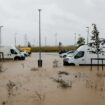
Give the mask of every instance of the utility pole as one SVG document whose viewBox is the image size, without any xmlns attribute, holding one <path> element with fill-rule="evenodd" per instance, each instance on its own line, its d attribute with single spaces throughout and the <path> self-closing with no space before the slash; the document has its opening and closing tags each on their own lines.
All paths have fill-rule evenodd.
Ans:
<svg viewBox="0 0 105 105">
<path fill-rule="evenodd" d="M 57 46 L 57 32 L 55 35 L 55 46 Z"/>
<path fill-rule="evenodd" d="M 24 42 L 25 48 L 28 44 L 27 37 L 27 34 L 25 34 L 24 37 Z"/>
<path fill-rule="evenodd" d="M 41 15 L 40 12 L 41 14 L 41 9 L 38 9 L 39 13 L 39 58 L 38 63 L 38 67 L 42 67 L 41 52 L 41 22 L 40 17 L 41 19 Z"/>
<path fill-rule="evenodd" d="M 0 47 L 2 43 L 1 31 L 1 28 L 4 26 L 0 26 Z"/>
<path fill-rule="evenodd" d="M 87 45 L 89 42 L 89 27 L 85 27 L 87 28 Z"/>
<path fill-rule="evenodd" d="M 76 39 L 76 33 L 74 33 L 75 37 L 75 40 L 74 45 L 76 45 L 77 44 Z"/>
<path fill-rule="evenodd" d="M 47 39 L 45 35 L 45 48 L 47 45 Z"/>
<path fill-rule="evenodd" d="M 17 33 L 15 33 L 15 39 L 14 37 L 15 43 L 15 48 L 17 44 L 17 38 L 16 40 L 17 36 L 16 38 Z"/>
</svg>

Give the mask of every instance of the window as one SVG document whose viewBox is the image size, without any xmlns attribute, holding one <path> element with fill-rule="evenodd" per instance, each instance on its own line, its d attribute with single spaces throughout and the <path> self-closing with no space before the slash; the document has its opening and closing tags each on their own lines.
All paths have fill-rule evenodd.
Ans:
<svg viewBox="0 0 105 105">
<path fill-rule="evenodd" d="M 16 53 L 14 49 L 10 49 L 11 54 L 17 54 L 17 51 Z"/>
<path fill-rule="evenodd" d="M 84 51 L 80 51 L 73 57 L 76 59 L 80 58 L 84 56 Z"/>
</svg>

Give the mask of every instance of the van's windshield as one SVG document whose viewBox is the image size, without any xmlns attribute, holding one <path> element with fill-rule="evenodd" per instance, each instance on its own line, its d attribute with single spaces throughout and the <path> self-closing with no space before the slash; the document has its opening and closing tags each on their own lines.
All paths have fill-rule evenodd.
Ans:
<svg viewBox="0 0 105 105">
<path fill-rule="evenodd" d="M 77 50 L 73 53 L 74 57 L 78 52 Z"/>
<path fill-rule="evenodd" d="M 83 51 L 78 51 L 78 53 L 73 57 L 76 59 L 83 57 L 85 52 Z"/>
<path fill-rule="evenodd" d="M 20 54 L 20 51 L 16 49 L 12 49 L 10 50 L 11 54 Z"/>
<path fill-rule="evenodd" d="M 13 49 L 18 53 L 16 54 L 20 54 L 20 51 L 17 49 Z"/>
</svg>

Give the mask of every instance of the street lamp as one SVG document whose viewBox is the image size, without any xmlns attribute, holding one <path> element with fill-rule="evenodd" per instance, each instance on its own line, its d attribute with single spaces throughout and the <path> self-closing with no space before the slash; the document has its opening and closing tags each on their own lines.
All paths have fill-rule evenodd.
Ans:
<svg viewBox="0 0 105 105">
<path fill-rule="evenodd" d="M 0 47 L 2 43 L 2 42 L 1 39 L 2 41 L 1 36 L 1 28 L 4 26 L 0 26 Z"/>
<path fill-rule="evenodd" d="M 87 28 L 87 45 L 89 42 L 89 27 L 85 27 Z"/>
<path fill-rule="evenodd" d="M 57 32 L 55 35 L 55 46 L 57 46 Z"/>
<path fill-rule="evenodd" d="M 17 33 L 15 33 L 15 39 L 14 37 L 15 43 L 15 48 L 17 44 L 17 36 L 16 38 Z"/>
<path fill-rule="evenodd" d="M 41 14 L 41 9 L 38 9 L 39 13 L 39 58 L 38 63 L 38 67 L 42 67 L 41 52 L 41 24 L 40 17 L 41 19 L 40 12 Z"/>
<path fill-rule="evenodd" d="M 77 44 L 76 39 L 76 33 L 74 33 L 75 37 L 75 40 L 74 45 L 76 45 Z"/>
<path fill-rule="evenodd" d="M 45 35 L 45 48 L 47 45 L 47 37 Z"/>
</svg>

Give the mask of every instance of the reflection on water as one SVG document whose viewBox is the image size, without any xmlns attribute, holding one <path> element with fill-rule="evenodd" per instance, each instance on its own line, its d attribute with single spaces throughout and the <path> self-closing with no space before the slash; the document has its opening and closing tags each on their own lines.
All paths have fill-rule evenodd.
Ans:
<svg viewBox="0 0 105 105">
<path fill-rule="evenodd" d="M 100 94 L 100 96 L 104 97 L 105 91 L 105 73 L 101 72 L 102 73 L 97 72 L 95 77 L 94 78 L 94 79 L 91 78 L 86 80 L 86 88 L 88 88 L 94 90 L 95 92 L 99 92 Z"/>
<path fill-rule="evenodd" d="M 53 54 L 49 53 L 51 54 L 42 54 L 43 60 L 43 67 L 41 68 L 37 68 L 37 62 L 38 54 L 34 54 L 29 58 L 25 59 L 27 60 L 23 62 L 5 62 L 4 67 L 8 69 L 0 74 L 0 104 L 15 105 L 104 105 L 105 103 L 105 74 L 104 70 L 102 71 L 97 71 L 93 66 L 93 70 L 91 72 L 90 67 L 78 67 L 80 66 L 72 67 L 63 67 L 62 64 L 62 60 L 61 58 L 57 58 L 57 54 Z M 8 92 L 10 95 L 9 99 L 8 97 Z M 6 87 L 8 86 L 9 88 Z"/>
</svg>

